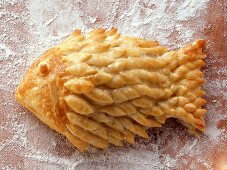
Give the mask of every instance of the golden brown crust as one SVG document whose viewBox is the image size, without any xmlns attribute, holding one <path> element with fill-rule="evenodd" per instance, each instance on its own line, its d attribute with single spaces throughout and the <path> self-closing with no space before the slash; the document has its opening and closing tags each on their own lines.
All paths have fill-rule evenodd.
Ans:
<svg viewBox="0 0 227 170">
<path fill-rule="evenodd" d="M 168 52 L 167 48 L 163 47 L 156 41 L 148 41 L 138 38 L 126 36 L 121 36 L 116 29 L 107 30 L 103 29 L 96 29 L 83 36 L 80 30 L 75 31 L 60 45 L 47 51 L 31 65 L 18 88 L 16 94 L 16 100 L 32 112 L 51 128 L 66 136 L 70 142 L 82 151 L 87 149 L 90 144 L 99 148 L 107 148 L 109 144 L 113 144 L 117 146 L 123 146 L 123 140 L 134 144 L 134 137 L 137 135 L 147 138 L 148 136 L 145 130 L 152 127 L 161 127 L 167 119 L 172 117 L 177 119 L 188 128 L 191 133 L 196 134 L 204 131 L 204 115 L 207 110 L 200 108 L 207 102 L 201 97 L 205 94 L 201 89 L 201 85 L 204 83 L 203 74 L 200 69 L 204 64 L 203 60 L 206 56 L 201 49 L 205 46 L 205 40 L 199 40 L 178 50 Z"/>
</svg>

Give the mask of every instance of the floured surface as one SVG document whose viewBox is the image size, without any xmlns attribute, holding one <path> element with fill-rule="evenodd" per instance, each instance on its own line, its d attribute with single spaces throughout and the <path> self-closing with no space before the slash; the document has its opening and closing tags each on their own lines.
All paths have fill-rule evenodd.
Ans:
<svg viewBox="0 0 227 170">
<path fill-rule="evenodd" d="M 227 154 L 224 150 L 227 145 L 227 95 L 227 59 L 224 55 L 226 44 L 224 36 L 224 25 L 226 18 L 224 20 L 224 1 L 203 0 L 199 2 L 189 1 L 155 1 L 149 2 L 140 0 L 122 1 L 87 1 L 83 0 L 73 1 L 39 1 L 5 0 L 0 2 L 0 92 L 1 96 L 0 101 L 1 108 L 0 121 L 0 168 L 11 169 L 95 169 L 185 169 L 185 167 L 192 169 L 221 169 L 227 162 Z M 128 146 L 121 148 L 112 147 L 104 151 L 93 149 L 86 153 L 81 153 L 74 148 L 61 136 L 44 125 L 30 113 L 14 101 L 14 92 L 26 69 L 37 57 L 50 47 L 57 44 L 76 28 L 80 28 L 84 31 L 96 27 L 117 27 L 122 34 L 136 36 L 149 39 L 155 39 L 172 49 L 202 37 L 208 40 L 206 66 L 204 70 L 207 81 L 205 88 L 207 102 L 206 109 L 208 110 L 206 118 L 207 128 L 205 134 L 198 139 L 188 134 L 186 129 L 172 121 L 168 122 L 163 129 L 149 131 L 150 139 L 146 140 L 139 138 L 135 146 Z"/>
</svg>

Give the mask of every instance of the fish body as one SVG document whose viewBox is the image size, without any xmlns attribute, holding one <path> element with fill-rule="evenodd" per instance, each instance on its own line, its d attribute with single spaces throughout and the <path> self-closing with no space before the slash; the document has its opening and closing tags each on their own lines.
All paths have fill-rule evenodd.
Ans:
<svg viewBox="0 0 227 170">
<path fill-rule="evenodd" d="M 16 92 L 16 100 L 34 114 L 43 122 L 53 129 L 67 137 L 72 144 L 82 151 L 87 149 L 91 145 L 100 148 L 107 148 L 111 144 L 118 146 L 123 146 L 124 142 L 135 143 L 135 136 L 137 135 L 148 139 L 147 129 L 161 127 L 168 118 L 175 118 L 188 128 L 189 132 L 197 135 L 204 131 L 205 126 L 204 117 L 206 110 L 202 108 L 206 101 L 203 97 L 205 93 L 201 88 L 204 81 L 204 76 L 200 69 L 205 64 L 204 59 L 206 56 L 203 50 L 205 44 L 205 40 L 198 40 L 177 50 L 170 51 L 165 47 L 161 46 L 157 41 L 150 41 L 139 38 L 126 36 L 121 36 L 114 28 L 109 30 L 101 29 L 94 30 L 86 34 L 82 34 L 80 30 L 76 30 L 65 40 L 59 45 L 48 50 L 33 63 L 26 73 Z"/>
</svg>

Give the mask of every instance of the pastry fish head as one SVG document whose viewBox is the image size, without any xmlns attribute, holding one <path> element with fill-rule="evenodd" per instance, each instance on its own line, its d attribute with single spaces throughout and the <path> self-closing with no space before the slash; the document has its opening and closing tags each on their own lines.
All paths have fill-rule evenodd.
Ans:
<svg viewBox="0 0 227 170">
<path fill-rule="evenodd" d="M 15 96 L 17 101 L 33 113 L 40 119 L 55 130 L 62 132 L 64 128 L 63 123 L 59 122 L 64 118 L 56 120 L 56 115 L 60 115 L 61 111 L 59 109 L 58 104 L 59 106 L 58 93 L 62 90 L 56 89 L 62 87 L 57 85 L 58 81 L 58 76 L 60 76 L 60 72 L 62 72 L 64 65 L 60 63 L 61 61 L 58 54 L 58 48 L 52 48 L 47 51 L 31 65 L 22 81 L 18 87 Z M 56 125 L 59 128 L 55 128 Z"/>
</svg>

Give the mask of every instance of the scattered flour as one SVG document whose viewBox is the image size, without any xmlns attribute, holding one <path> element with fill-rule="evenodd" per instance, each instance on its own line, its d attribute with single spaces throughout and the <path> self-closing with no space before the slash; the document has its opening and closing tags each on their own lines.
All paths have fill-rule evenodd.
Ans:
<svg viewBox="0 0 227 170">
<path fill-rule="evenodd" d="M 181 126 L 177 126 L 171 122 L 159 130 L 151 130 L 151 135 L 149 140 L 138 139 L 135 146 L 128 145 L 123 148 L 112 147 L 105 151 L 99 151 L 93 148 L 87 153 L 80 153 L 71 146 L 62 136 L 57 134 L 38 121 L 35 117 L 13 101 L 13 92 L 27 68 L 37 57 L 47 49 L 63 40 L 74 29 L 79 28 L 85 31 L 95 28 L 102 27 L 106 28 L 115 27 L 119 29 L 122 34 L 137 36 L 149 39 L 155 39 L 172 49 L 190 42 L 197 38 L 206 38 L 203 31 L 208 22 L 202 19 L 207 13 L 206 8 L 210 0 L 195 1 L 191 0 L 150 0 L 112 0 L 108 1 L 80 0 L 70 0 L 66 1 L 60 0 L 2 0 L 0 5 L 0 93 L 5 97 L 0 98 L 1 111 L 0 118 L 1 122 L 0 129 L 0 146 L 0 169 L 64 169 L 71 170 L 76 168 L 81 169 L 170 169 L 186 169 L 183 167 L 210 169 L 214 166 L 214 161 L 209 155 L 217 144 L 221 150 L 225 149 L 223 143 L 227 142 L 227 130 L 217 126 L 221 120 L 227 120 L 226 111 L 226 106 L 223 106 L 223 101 L 227 101 L 227 83 L 226 79 L 227 71 L 226 65 L 212 69 L 205 69 L 207 82 L 204 88 L 207 93 L 208 101 L 206 107 L 208 111 L 206 119 L 207 127 L 205 134 L 199 139 L 192 137 Z M 209 65 L 221 62 L 218 56 L 212 56 L 207 58 Z M 218 73 L 219 77 L 211 77 L 213 73 Z M 9 153 L 14 156 L 9 157 Z"/>
</svg>

